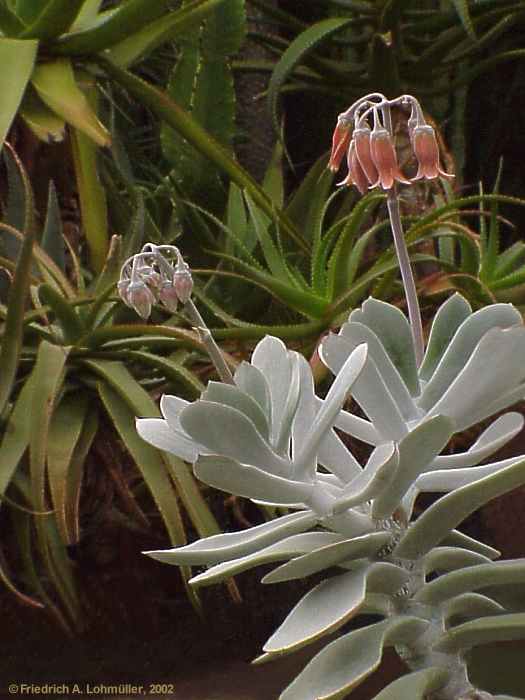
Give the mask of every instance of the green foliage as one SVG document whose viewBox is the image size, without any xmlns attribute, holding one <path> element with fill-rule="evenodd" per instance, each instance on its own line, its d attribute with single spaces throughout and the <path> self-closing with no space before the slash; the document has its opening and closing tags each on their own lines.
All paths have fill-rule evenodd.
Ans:
<svg viewBox="0 0 525 700">
<path fill-rule="evenodd" d="M 83 624 L 76 590 L 75 567 L 67 548 L 80 542 L 80 517 L 83 501 L 81 486 L 91 445 L 97 437 L 99 423 L 108 425 L 136 465 L 160 513 L 170 541 L 181 545 L 186 541 L 181 506 L 198 532 L 209 536 L 219 529 L 190 473 L 180 460 L 166 457 L 141 441 L 134 429 L 134 415 L 155 417 L 159 412 L 143 385 L 174 386 L 193 397 L 203 387 L 196 373 L 184 365 L 190 356 L 195 363 L 203 346 L 196 332 L 166 327 L 160 322 L 145 329 L 142 324 L 132 324 L 113 293 L 123 259 L 121 241 L 115 237 L 101 274 L 87 284 L 80 276 L 74 286 L 64 274 L 65 246 L 55 192 L 51 186 L 43 233 L 33 226 L 23 233 L 9 224 L 0 224 L 3 234 L 18 243 L 18 260 L 4 262 L 13 268 L 7 307 L 2 307 L 0 399 L 3 417 L 0 438 L 0 500 L 5 501 L 3 518 L 27 519 L 20 569 L 13 576 L 2 569 L 2 580 L 26 603 L 47 606 L 66 630 Z M 23 170 L 10 199 L 22 213 L 33 204 Z M 140 205 L 132 220 L 128 236 L 132 245 L 144 223 L 144 209 Z M 145 523 L 144 497 L 136 495 L 135 511 Z M 75 269 L 81 270 L 73 248 L 68 248 Z M 191 599 L 197 604 L 197 597 L 190 591 Z"/>
</svg>

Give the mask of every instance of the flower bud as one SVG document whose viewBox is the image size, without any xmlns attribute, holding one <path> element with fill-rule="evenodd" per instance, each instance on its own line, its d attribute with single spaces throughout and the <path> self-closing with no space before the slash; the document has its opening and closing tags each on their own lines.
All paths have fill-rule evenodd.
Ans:
<svg viewBox="0 0 525 700">
<path fill-rule="evenodd" d="M 453 178 L 454 176 L 445 172 L 440 168 L 439 159 L 439 150 L 434 130 L 432 126 L 425 124 L 416 126 L 413 130 L 412 141 L 413 148 L 418 162 L 418 171 L 413 181 L 423 178 L 434 179 L 440 175 L 447 178 Z"/>
<path fill-rule="evenodd" d="M 353 136 L 353 140 L 355 143 L 355 150 L 357 158 L 370 184 L 376 183 L 378 178 L 378 173 L 371 156 L 370 140 L 371 130 L 366 124 L 365 126 L 354 129 Z"/>
<path fill-rule="evenodd" d="M 178 303 L 178 296 L 174 284 L 171 280 L 165 280 L 160 288 L 159 293 L 159 300 L 170 312 L 174 313 L 177 311 Z"/>
<path fill-rule="evenodd" d="M 378 172 L 378 177 L 373 186 L 381 185 L 383 189 L 387 190 L 391 188 L 396 180 L 405 184 L 410 184 L 399 169 L 397 158 L 393 142 L 388 130 L 375 124 L 370 137 L 371 158 Z"/>
<path fill-rule="evenodd" d="M 149 288 L 142 282 L 131 282 L 128 287 L 127 292 L 127 297 L 129 301 L 129 305 L 144 319 L 146 319 L 150 316 L 152 304 L 155 302 L 155 297 Z"/>
<path fill-rule="evenodd" d="M 177 296 L 181 303 L 186 303 L 189 299 L 191 295 L 193 287 L 193 280 L 189 269 L 176 269 L 174 273 L 173 285 Z"/>
<path fill-rule="evenodd" d="M 333 133 L 332 142 L 332 148 L 328 167 L 332 172 L 336 172 L 339 168 L 344 155 L 350 141 L 351 134 L 350 125 L 343 120 L 339 120 Z"/>
</svg>

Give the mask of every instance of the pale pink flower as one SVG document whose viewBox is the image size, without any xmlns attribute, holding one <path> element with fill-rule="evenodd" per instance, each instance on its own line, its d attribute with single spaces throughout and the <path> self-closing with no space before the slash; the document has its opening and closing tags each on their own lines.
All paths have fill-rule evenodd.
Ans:
<svg viewBox="0 0 525 700">
<path fill-rule="evenodd" d="M 439 150 L 435 134 L 433 127 L 427 124 L 420 124 L 413 129 L 412 134 L 412 143 L 415 155 L 418 161 L 418 170 L 416 175 L 411 181 L 419 180 L 423 178 L 434 179 L 440 176 L 453 179 L 454 175 L 447 173 L 440 168 L 439 155 Z"/>
</svg>

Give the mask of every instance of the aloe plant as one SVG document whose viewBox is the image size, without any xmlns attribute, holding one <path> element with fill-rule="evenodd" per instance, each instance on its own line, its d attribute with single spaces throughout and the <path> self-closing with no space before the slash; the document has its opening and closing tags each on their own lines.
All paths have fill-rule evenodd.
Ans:
<svg viewBox="0 0 525 700">
<path fill-rule="evenodd" d="M 19 555 L 14 561 L 11 547 L 5 553 L 0 568 L 0 578 L 22 602 L 38 607 L 45 606 L 68 632 L 81 627 L 84 620 L 77 590 L 76 567 L 68 552 L 82 541 L 83 477 L 90 470 L 90 455 L 100 438 L 99 428 L 103 425 L 128 454 L 161 517 L 166 538 L 175 545 L 185 543 L 184 511 L 199 534 L 212 534 L 221 531 L 190 472 L 178 461 L 143 443 L 133 428 L 134 414 L 154 416 L 161 415 L 149 392 L 151 386 L 176 385 L 189 397 L 198 395 L 203 386 L 198 374 L 207 346 L 197 331 L 163 326 L 161 315 L 153 325 L 132 323 L 114 289 L 127 247 L 115 236 L 102 273 L 90 282 L 85 280 L 78 255 L 69 247 L 69 262 L 75 273 L 72 282 L 65 270 L 65 247 L 57 198 L 52 187 L 43 231 L 35 225 L 30 190 L 21 193 L 13 189 L 12 199 L 26 204 L 17 212 L 22 215 L 21 230 L 6 222 L 0 223 L 3 238 L 17 249 L 17 262 L 2 256 L 2 265 L 13 273 L 6 306 L 1 305 L 0 355 L 3 369 L 0 378 L 0 409 L 3 417 L 0 435 L 0 496 L 3 519 L 11 519 L 15 531 L 19 533 Z M 150 527 L 143 509 L 143 500 L 122 478 L 120 495 L 128 506 L 122 518 L 130 526 Z M 143 203 L 129 220 L 128 245 L 136 246 L 145 224 Z M 8 202 L 7 211 L 13 217 L 18 208 Z M 170 303 L 163 316 L 172 316 L 175 307 Z M 198 607 L 198 598 L 188 589 L 192 602 Z M 24 171 L 20 170 L 22 180 L 29 186 Z M 21 166 L 15 155 L 13 167 Z M 185 582 L 190 570 L 183 570 Z"/>
<path fill-rule="evenodd" d="M 420 168 L 415 178 L 444 176 L 433 131 L 424 125 L 417 101 L 409 95 L 391 101 L 376 92 L 359 100 L 338 118 L 330 164 L 335 170 L 347 150 L 350 181 L 363 191 L 369 185 L 385 189 L 409 310 L 409 321 L 397 307 L 371 298 L 352 312 L 337 334 L 330 334 L 320 343 L 319 356 L 336 377 L 324 397 L 317 396 L 311 367 L 304 357 L 271 335 L 258 343 L 249 362 L 240 363 L 230 385 L 211 381 L 196 402 L 166 394 L 161 400 L 162 418 L 138 418 L 137 431 L 145 441 L 193 464 L 194 474 L 208 485 L 289 513 L 242 531 L 212 536 L 175 549 L 145 552 L 159 561 L 174 565 L 208 567 L 189 580 L 194 587 L 206 586 L 262 564 L 280 563 L 262 579 L 266 585 L 326 574 L 300 601 L 264 645 L 257 663 L 266 663 L 323 638 L 354 619 L 355 628 L 327 644 L 280 695 L 281 700 L 343 699 L 380 665 L 384 647 L 394 647 L 407 666 L 407 673 L 378 693 L 379 700 L 402 698 L 453 700 L 499 697 L 476 688 L 469 675 L 468 650 L 488 642 L 525 639 L 525 611 L 505 599 L 505 587 L 525 581 L 524 560 L 498 561 L 498 550 L 457 530 L 463 520 L 485 503 L 525 483 L 525 455 L 485 462 L 523 429 L 524 417 L 507 409 L 525 396 L 525 379 L 521 365 L 525 346 L 525 327 L 520 313 L 510 304 L 493 304 L 473 313 L 470 304 L 456 293 L 437 310 L 425 348 L 417 300 L 398 208 L 396 180 L 410 184 L 398 167 L 391 132 L 390 107 L 398 102 L 411 108 L 412 143 Z M 467 449 L 453 454 L 448 449 L 453 436 L 499 413 Z M 419 517 L 414 516 L 416 499 L 423 492 L 443 494 Z M 361 464 L 352 451 L 353 441 L 369 446 L 369 457 Z M 350 395 L 361 410 L 359 417 L 345 408 Z M 367 613 L 383 619 L 370 623 Z M 367 129 L 368 119 L 373 119 L 374 130 Z"/>
</svg>

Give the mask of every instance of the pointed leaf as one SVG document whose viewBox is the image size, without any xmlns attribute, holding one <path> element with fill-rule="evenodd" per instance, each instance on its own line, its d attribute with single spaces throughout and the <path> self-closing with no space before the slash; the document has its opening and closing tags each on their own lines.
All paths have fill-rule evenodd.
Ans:
<svg viewBox="0 0 525 700">
<path fill-rule="evenodd" d="M 20 34 L 20 38 L 24 39 L 31 38 L 46 40 L 59 36 L 67 30 L 73 23 L 85 1 L 83 0 L 49 0 L 28 27 Z"/>
<path fill-rule="evenodd" d="M 71 62 L 66 59 L 59 59 L 45 63 L 39 64 L 32 73 L 31 81 L 43 102 L 67 122 L 84 133 L 97 144 L 101 146 L 108 146 L 110 142 L 110 135 L 90 107 L 84 94 L 77 85 Z"/>
<path fill-rule="evenodd" d="M 273 570 L 262 579 L 262 583 L 271 584 L 306 577 L 331 567 L 357 559 L 372 557 L 391 540 L 391 534 L 386 532 L 376 532 L 352 539 L 327 545 L 309 553 L 297 557 Z"/>
<path fill-rule="evenodd" d="M 293 535 L 305 532 L 315 525 L 318 519 L 310 510 L 283 516 L 243 531 L 216 535 L 199 540 L 186 546 L 168 550 L 149 551 L 144 553 L 157 560 L 165 563 L 179 565 L 192 565 L 213 564 L 234 559 L 250 554 Z"/>
<path fill-rule="evenodd" d="M 258 566 L 276 561 L 287 560 L 294 557 L 340 541 L 342 537 L 334 533 L 324 532 L 313 532 L 293 535 L 281 541 L 242 557 L 224 562 L 211 567 L 206 571 L 194 577 L 190 582 L 193 586 L 206 586 L 229 578 L 234 575 Z"/>
<path fill-rule="evenodd" d="M 38 42 L 34 40 L 23 40 L 0 37 L 0 61 L 3 68 L 0 79 L 0 93 L 2 97 L 2 107 L 0 111 L 0 148 L 2 147 L 15 116 L 18 110 L 27 85 L 34 68 L 38 47 Z"/>
<path fill-rule="evenodd" d="M 454 425 L 452 421 L 444 416 L 437 416 L 421 423 L 398 443 L 399 460 L 398 466 L 389 484 L 374 501 L 372 511 L 373 517 L 377 519 L 385 519 L 391 516 L 417 478 L 435 457 L 448 443 L 454 431 Z"/>
<path fill-rule="evenodd" d="M 469 485 L 464 486 L 441 498 L 423 513 L 402 538 L 395 551 L 395 556 L 411 559 L 415 559 L 423 555 L 444 539 L 449 532 L 483 504 L 525 483 L 525 460 L 503 469 L 494 474 L 481 479 Z"/>
<path fill-rule="evenodd" d="M 280 697 L 280 700 L 338 700 L 344 697 L 380 666 L 384 646 L 405 641 L 411 641 L 424 632 L 428 624 L 424 621 L 413 617 L 404 616 L 389 619 L 349 633 L 328 645 L 318 654 L 312 660 Z"/>
</svg>

